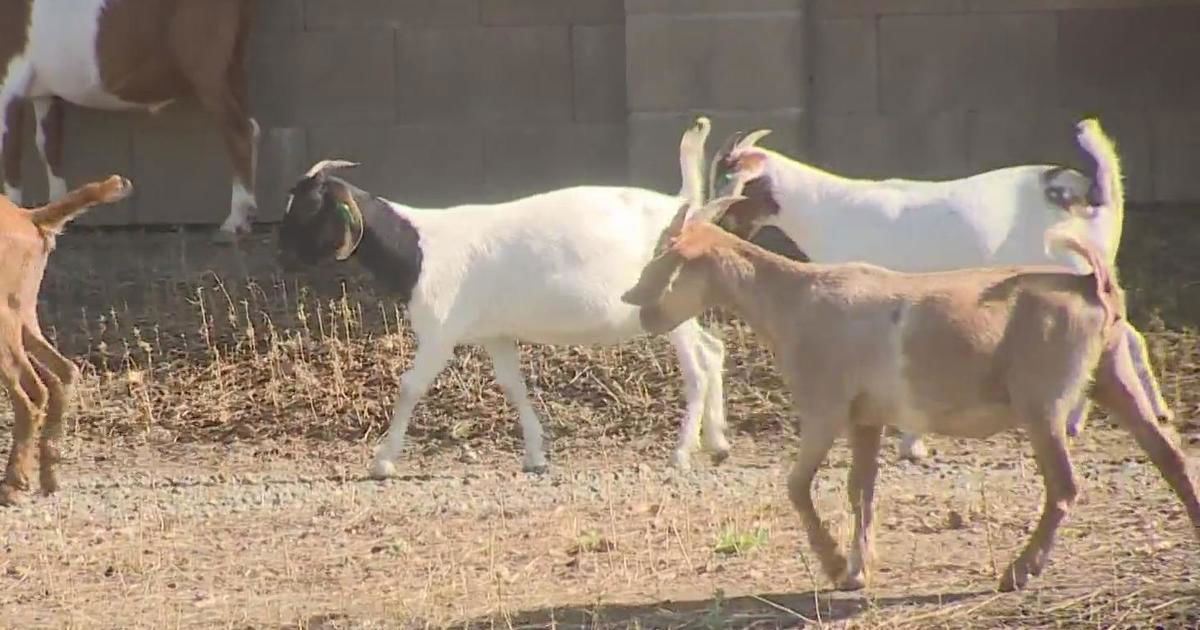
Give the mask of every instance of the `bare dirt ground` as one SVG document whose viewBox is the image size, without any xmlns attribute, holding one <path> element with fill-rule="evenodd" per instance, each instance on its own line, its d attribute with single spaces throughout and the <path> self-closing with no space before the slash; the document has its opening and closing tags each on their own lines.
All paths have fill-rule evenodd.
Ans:
<svg viewBox="0 0 1200 630">
<path fill-rule="evenodd" d="M 977 442 L 930 438 L 935 454 L 922 465 L 896 461 L 893 439 L 888 439 L 879 483 L 876 575 L 863 593 L 836 593 L 820 575 L 781 484 L 800 437 L 790 428 L 784 393 L 769 359 L 739 321 L 712 319 L 729 347 L 726 382 L 735 454 L 724 466 L 679 475 L 666 467 L 680 401 L 679 376 L 667 344 L 653 338 L 615 348 L 523 347 L 523 365 L 549 434 L 552 471 L 542 476 L 520 474 L 515 420 L 478 352 L 464 348 L 419 406 L 400 478 L 380 483 L 364 479 L 372 445 L 384 428 L 399 373 L 409 364 L 411 343 L 398 306 L 374 294 L 351 267 L 288 279 L 272 270 L 273 243 L 265 236 L 235 251 L 209 247 L 204 234 L 76 232 L 62 238 L 44 287 L 43 325 L 86 372 L 70 427 L 62 493 L 0 514 L 0 627 L 71 628 L 748 627 L 1200 627 L 1200 547 L 1179 505 L 1131 440 L 1098 415 L 1073 447 L 1084 494 L 1065 525 L 1048 569 L 1020 594 L 996 594 L 997 577 L 1031 530 L 1041 503 L 1041 483 L 1028 448 L 1015 433 Z M 1123 243 L 1122 278 L 1134 301 L 1131 316 L 1145 329 L 1195 475 L 1200 475 L 1200 284 L 1200 224 L 1193 213 L 1131 213 Z M 844 541 L 850 534 L 844 492 L 847 453 L 839 446 L 818 481 L 818 506 Z M 7 407 L 0 409 L 0 446 L 8 451 Z"/>
</svg>

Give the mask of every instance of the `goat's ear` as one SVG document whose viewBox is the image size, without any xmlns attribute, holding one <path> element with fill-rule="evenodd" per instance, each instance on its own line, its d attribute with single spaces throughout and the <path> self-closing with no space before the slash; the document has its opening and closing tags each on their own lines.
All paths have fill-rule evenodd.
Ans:
<svg viewBox="0 0 1200 630">
<path fill-rule="evenodd" d="M 621 301 L 635 306 L 644 307 L 651 306 L 658 303 L 678 274 L 681 266 L 685 262 L 682 256 L 672 250 L 668 250 L 649 262 L 643 270 L 636 285 L 625 292 L 621 297 Z"/>
<path fill-rule="evenodd" d="M 337 214 L 344 227 L 344 235 L 341 243 L 336 251 L 335 258 L 340 261 L 346 260 L 356 249 L 363 237 L 364 231 L 364 220 L 360 209 L 353 197 L 347 194 L 337 194 L 335 199 Z"/>
<path fill-rule="evenodd" d="M 747 198 L 739 194 L 734 194 L 717 199 L 712 201 L 695 211 L 688 220 L 708 222 L 718 222 L 732 205 L 746 199 Z"/>
</svg>

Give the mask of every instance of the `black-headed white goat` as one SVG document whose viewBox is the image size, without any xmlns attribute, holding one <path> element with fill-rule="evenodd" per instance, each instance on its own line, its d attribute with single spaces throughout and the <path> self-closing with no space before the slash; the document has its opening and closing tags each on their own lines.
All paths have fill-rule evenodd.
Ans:
<svg viewBox="0 0 1200 630">
<path fill-rule="evenodd" d="M 541 423 L 529 399 L 518 361 L 517 341 L 551 344 L 616 344 L 644 334 L 635 308 L 620 301 L 621 292 L 636 280 L 685 197 L 695 198 L 703 192 L 703 154 L 710 123 L 703 118 L 684 133 L 679 152 L 685 188 L 678 197 L 633 187 L 580 186 L 556 190 L 498 204 L 457 206 L 443 209 L 418 209 L 380 198 L 328 173 L 354 163 L 337 160 L 317 162 L 292 188 L 279 236 L 284 267 L 354 258 L 373 274 L 377 281 L 407 303 L 408 315 L 419 345 L 412 367 L 404 373 L 389 430 L 376 455 L 371 474 L 379 479 L 393 474 L 414 406 L 452 355 L 456 344 L 481 344 L 492 360 L 497 380 L 519 414 L 525 449 L 523 468 L 527 471 L 545 470 Z M 679 358 L 685 385 L 686 408 L 673 461 L 686 470 L 703 426 L 704 445 L 717 463 L 728 457 L 722 384 L 723 344 L 692 318 L 666 333 Z"/>
</svg>

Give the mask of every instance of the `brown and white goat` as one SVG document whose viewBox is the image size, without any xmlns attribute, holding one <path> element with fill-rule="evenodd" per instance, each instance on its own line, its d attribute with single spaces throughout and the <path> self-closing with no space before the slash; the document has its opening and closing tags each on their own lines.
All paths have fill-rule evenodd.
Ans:
<svg viewBox="0 0 1200 630">
<path fill-rule="evenodd" d="M 0 140 L 2 146 L 5 193 L 17 205 L 23 202 L 21 191 L 21 132 L 25 100 L 31 101 L 36 115 L 37 144 L 46 167 L 51 201 L 66 193 L 63 165 L 63 101 L 85 107 L 109 110 L 145 109 L 154 112 L 180 97 L 195 96 L 220 126 L 234 174 L 230 212 L 216 234 L 216 241 L 228 242 L 249 231 L 257 203 L 254 194 L 259 124 L 248 114 L 246 77 L 242 66 L 253 6 L 251 0 L 7 0 L 0 4 Z"/>
<path fill-rule="evenodd" d="M 4 479 L 0 486 L 0 505 L 19 503 L 29 489 L 35 438 L 39 449 L 41 490 L 49 495 L 58 488 L 54 465 L 60 460 L 59 445 L 63 430 L 63 416 L 71 399 L 78 371 L 74 364 L 60 354 L 42 335 L 36 311 L 38 295 L 45 267 L 57 235 L 69 221 L 92 205 L 117 201 L 127 197 L 133 186 L 126 178 L 115 175 L 103 181 L 87 184 L 39 208 L 27 211 L 0 197 L 0 293 L 4 298 L 0 308 L 0 377 L 11 401 L 14 416 L 13 441 Z"/>
<path fill-rule="evenodd" d="M 1094 376 L 1093 395 L 1137 441 L 1183 503 L 1196 534 L 1200 536 L 1200 505 L 1181 450 L 1164 434 L 1140 382 L 1118 323 L 1124 318 L 1124 295 L 1098 251 L 1062 225 L 1047 231 L 1048 242 L 1071 249 L 1090 263 L 1093 273 L 1084 276 L 1058 267 L 979 268 L 945 272 L 901 273 L 865 263 L 799 264 L 735 236 L 708 222 L 743 197 L 734 196 L 710 203 L 685 222 L 686 204 L 672 224 L 666 248 L 644 269 L 638 283 L 621 298 L 639 307 L 644 329 L 664 332 L 711 306 L 727 306 L 747 322 L 769 347 L 793 399 L 803 443 L 788 479 L 789 494 L 826 573 L 842 590 L 864 587 L 872 542 L 873 498 L 883 426 L 893 424 L 904 430 L 980 439 L 1002 431 L 1021 427 L 1030 441 L 1047 490 L 1041 518 L 1028 543 L 1001 578 L 1000 590 L 1019 588 L 1044 568 L 1058 528 L 1076 500 L 1078 489 L 1067 447 L 1066 418 Z M 837 435 L 847 432 L 853 455 L 847 486 L 856 527 L 848 561 L 814 509 L 810 486 Z"/>
</svg>

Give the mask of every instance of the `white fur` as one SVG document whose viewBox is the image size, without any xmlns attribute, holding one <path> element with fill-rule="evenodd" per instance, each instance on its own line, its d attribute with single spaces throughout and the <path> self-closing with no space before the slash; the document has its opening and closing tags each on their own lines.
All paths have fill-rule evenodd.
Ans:
<svg viewBox="0 0 1200 630">
<path fill-rule="evenodd" d="M 763 169 L 781 211 L 761 224 L 777 226 L 815 262 L 828 263 L 863 261 L 904 272 L 937 271 L 990 266 L 1064 264 L 1079 272 L 1088 272 L 1089 266 L 1078 254 L 1060 249 L 1046 250 L 1044 236 L 1048 228 L 1069 216 L 1067 212 L 1047 200 L 1041 176 L 1049 166 L 1027 165 L 1002 168 L 958 179 L 939 181 L 897 179 L 875 180 L 847 178 L 795 161 L 775 151 L 753 146 L 748 136 L 732 153 L 755 152 L 765 157 Z M 1113 201 L 1121 207 L 1108 207 L 1081 221 L 1082 232 L 1101 248 L 1106 262 L 1114 265 L 1122 226 L 1123 200 Z M 1088 120 L 1076 127 L 1079 145 L 1098 159 L 1101 179 L 1110 190 L 1120 177 L 1115 152 L 1094 121 Z M 1128 336 L 1139 374 L 1150 374 L 1143 340 L 1133 327 L 1126 327 Z M 902 437 L 901 452 L 905 457 L 921 458 L 926 448 L 909 432 Z M 1082 426 L 1088 404 L 1085 399 L 1069 416 L 1073 435 Z M 1170 413 L 1157 387 L 1148 392 L 1160 418 Z"/>
<path fill-rule="evenodd" d="M 524 469 L 536 471 L 545 467 L 541 423 L 529 400 L 517 360 L 516 343 L 616 345 L 646 333 L 639 319 L 639 309 L 620 300 L 621 291 L 635 283 L 653 255 L 659 238 L 691 190 L 702 190 L 700 161 L 709 127 L 706 119 L 684 134 L 680 148 L 683 184 L 679 197 L 632 187 L 582 186 L 556 190 L 504 203 L 424 210 L 388 201 L 392 209 L 412 224 L 419 236 L 423 256 L 421 272 L 408 305 L 409 319 L 420 344 L 411 369 L 404 374 L 389 429 L 372 466 L 372 475 L 382 478 L 395 472 L 393 460 L 399 455 L 414 406 L 460 343 L 480 343 L 492 359 L 497 380 L 518 412 L 525 446 Z M 693 318 L 666 333 L 680 361 L 687 404 L 672 462 L 686 470 L 703 427 L 706 446 L 718 462 L 727 456 L 722 375 L 724 347 Z"/>
</svg>

